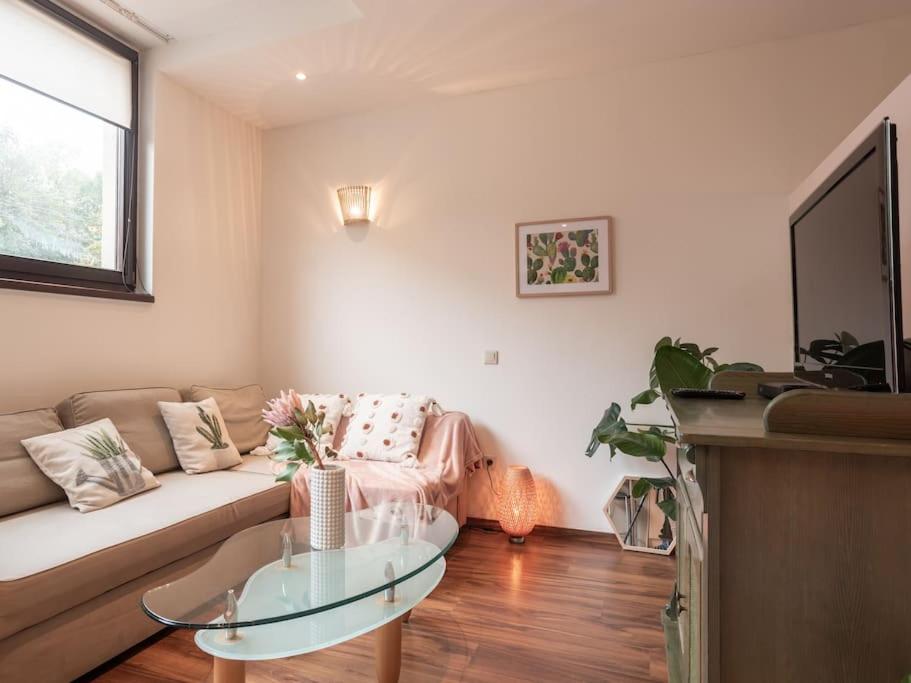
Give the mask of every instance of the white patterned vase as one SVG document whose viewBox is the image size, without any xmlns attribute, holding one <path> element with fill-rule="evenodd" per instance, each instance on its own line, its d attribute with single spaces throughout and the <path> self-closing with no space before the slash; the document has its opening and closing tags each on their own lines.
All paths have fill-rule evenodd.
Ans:
<svg viewBox="0 0 911 683">
<path fill-rule="evenodd" d="M 310 544 L 313 549 L 320 550 L 337 549 L 345 546 L 345 468 L 336 464 L 326 464 L 322 470 L 315 466 L 309 468 L 309 479 L 311 503 L 310 518 Z"/>
</svg>

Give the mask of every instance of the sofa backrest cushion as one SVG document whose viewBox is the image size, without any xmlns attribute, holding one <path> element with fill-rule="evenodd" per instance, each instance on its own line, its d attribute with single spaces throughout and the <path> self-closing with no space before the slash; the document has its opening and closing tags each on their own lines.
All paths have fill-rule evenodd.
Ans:
<svg viewBox="0 0 911 683">
<path fill-rule="evenodd" d="M 265 407 L 266 400 L 262 387 L 258 385 L 250 385 L 232 389 L 215 388 L 193 385 L 185 395 L 186 400 L 198 402 L 208 398 L 214 398 L 219 408 L 229 435 L 239 451 L 243 454 L 265 444 L 268 436 L 269 425 L 262 419 L 262 411 Z"/>
<path fill-rule="evenodd" d="M 66 499 L 63 490 L 43 474 L 21 444 L 21 440 L 50 433 L 62 431 L 63 427 L 53 407 L 0 415 L 0 517 Z"/>
<path fill-rule="evenodd" d="M 170 435 L 158 407 L 158 401 L 181 402 L 180 392 L 171 388 L 140 388 L 91 392 L 75 394 L 56 407 L 63 425 L 67 428 L 79 426 L 105 418 L 111 419 L 123 439 L 139 458 L 143 466 L 154 474 L 179 469 L 179 464 Z"/>
</svg>

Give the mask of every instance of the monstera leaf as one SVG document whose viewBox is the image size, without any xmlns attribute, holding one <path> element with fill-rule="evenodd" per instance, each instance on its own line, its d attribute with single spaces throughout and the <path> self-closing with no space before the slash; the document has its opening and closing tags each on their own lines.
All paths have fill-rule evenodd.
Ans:
<svg viewBox="0 0 911 683">
<path fill-rule="evenodd" d="M 650 388 L 638 394 L 631 399 L 630 405 L 630 409 L 633 410 L 639 405 L 647 405 L 651 404 L 660 397 L 659 393 L 653 389 Z"/>
<path fill-rule="evenodd" d="M 662 345 L 656 351 L 654 361 L 655 376 L 662 393 L 666 396 L 675 388 L 688 388 L 703 389 L 707 387 L 713 373 L 695 356 L 683 349 L 670 345 Z"/>
<path fill-rule="evenodd" d="M 661 489 L 672 489 L 675 485 L 675 480 L 671 477 L 656 478 L 642 477 L 633 485 L 632 494 L 635 498 L 639 498 L 646 494 L 650 488 Z"/>
<path fill-rule="evenodd" d="M 668 518 L 674 521 L 677 521 L 677 501 L 672 498 L 658 501 L 658 505 Z"/>
<path fill-rule="evenodd" d="M 624 420 L 619 417 L 622 408 L 617 404 L 613 402 L 593 431 L 586 455 L 590 457 L 594 454 L 601 443 L 609 446 L 612 458 L 617 450 L 635 457 L 642 457 L 654 462 L 660 461 L 665 454 L 667 446 L 663 435 L 651 431 L 643 432 L 630 432 Z"/>
<path fill-rule="evenodd" d="M 653 462 L 660 462 L 666 453 L 667 446 L 663 439 L 653 434 L 625 431 L 611 436 L 604 442 L 626 454 L 636 457 L 642 457 Z"/>
<path fill-rule="evenodd" d="M 585 452 L 586 456 L 591 457 L 597 450 L 600 444 L 607 442 L 601 440 L 612 434 L 621 431 L 625 431 L 626 427 L 624 422 L 620 417 L 621 407 L 616 403 L 612 403 L 610 407 L 605 411 L 600 421 L 593 430 L 589 444 Z M 614 454 L 614 447 L 611 447 L 611 458 Z"/>
</svg>

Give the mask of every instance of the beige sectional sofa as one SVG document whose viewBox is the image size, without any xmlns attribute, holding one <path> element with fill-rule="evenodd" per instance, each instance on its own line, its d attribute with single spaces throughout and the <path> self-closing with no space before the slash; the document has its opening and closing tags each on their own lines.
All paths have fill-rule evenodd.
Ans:
<svg viewBox="0 0 911 683">
<path fill-rule="evenodd" d="M 181 401 L 181 393 L 166 387 L 76 394 L 54 408 L 0 415 L 0 682 L 66 681 L 83 674 L 162 628 L 141 611 L 140 597 L 148 589 L 184 574 L 207 560 L 227 537 L 242 529 L 289 513 L 289 486 L 275 483 L 266 458 L 245 455 L 243 464 L 231 469 L 188 476 L 180 469 L 172 443 L 157 406 L 158 401 Z M 69 507 L 63 491 L 42 474 L 19 443 L 23 439 L 87 423 L 106 417 L 111 419 L 126 442 L 162 485 L 99 511 L 80 513 Z M 260 443 L 265 440 L 265 427 L 244 422 L 244 411 L 230 405 L 235 393 L 217 396 L 229 433 L 242 452 L 253 448 L 259 438 L 250 429 L 263 429 Z M 200 390 L 194 387 L 192 398 L 199 400 Z"/>
</svg>

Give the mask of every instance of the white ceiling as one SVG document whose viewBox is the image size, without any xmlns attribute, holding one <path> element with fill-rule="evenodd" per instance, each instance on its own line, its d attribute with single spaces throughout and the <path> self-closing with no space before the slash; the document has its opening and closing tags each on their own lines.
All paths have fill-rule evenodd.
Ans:
<svg viewBox="0 0 911 683">
<path fill-rule="evenodd" d="M 142 48 L 155 50 L 163 71 L 239 116 L 267 128 L 430 99 L 614 69 L 626 66 L 846 27 L 911 12 L 911 0 L 119 0 L 122 5 L 174 39 L 167 44 L 130 24 L 99 0 L 65 0 L 72 8 Z M 294 80 L 298 70 L 308 74 L 305 82 Z"/>
</svg>

